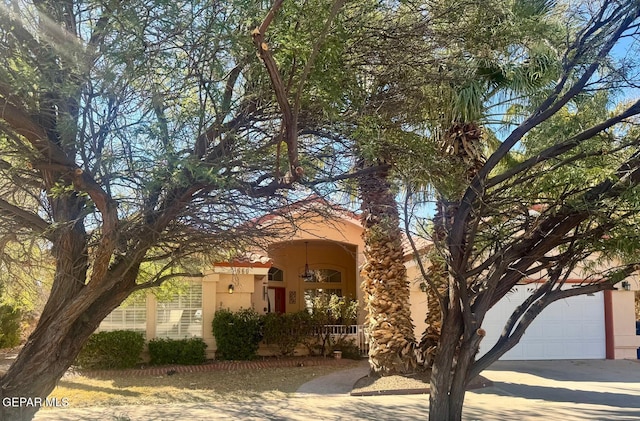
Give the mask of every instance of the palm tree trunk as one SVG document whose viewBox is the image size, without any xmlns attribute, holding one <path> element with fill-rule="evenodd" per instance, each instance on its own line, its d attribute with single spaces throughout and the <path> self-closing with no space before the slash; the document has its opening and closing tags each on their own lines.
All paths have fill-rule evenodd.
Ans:
<svg viewBox="0 0 640 421">
<path fill-rule="evenodd" d="M 429 273 L 431 282 L 437 289 L 427 289 L 427 304 L 426 327 L 421 339 L 419 346 L 425 368 L 433 368 L 436 353 L 442 330 L 442 311 L 438 294 L 442 297 L 446 296 L 449 275 L 447 269 L 444 256 L 439 253 L 446 248 L 447 220 L 453 217 L 458 204 L 445 201 L 444 197 L 439 197 L 436 206 L 432 236 L 436 247 L 429 257 L 430 262 Z M 456 165 L 460 165 L 465 169 L 462 186 L 467 184 L 478 172 L 484 163 L 481 144 L 482 137 L 481 128 L 474 122 L 464 123 L 454 122 L 444 135 L 441 147 L 442 153 L 452 159 Z"/>
<path fill-rule="evenodd" d="M 447 291 L 447 274 L 446 265 L 439 253 L 437 248 L 430 253 L 429 257 L 430 265 L 428 269 L 429 281 L 437 289 L 427 288 L 427 310 L 425 322 L 426 326 L 420 341 L 419 347 L 424 367 L 431 368 L 433 364 L 441 332 L 442 316 L 442 309 L 439 297 L 445 296 Z M 442 200 L 438 200 L 436 213 L 434 217 L 433 241 L 437 244 L 443 241 L 446 234 L 444 222 L 444 204 Z"/>
<path fill-rule="evenodd" d="M 394 196 L 390 187 L 387 170 L 382 170 L 364 176 L 359 179 L 359 184 L 363 210 L 362 219 L 365 248 L 364 252 L 366 261 L 361 273 L 366 312 L 365 329 L 369 342 L 369 358 L 372 375 L 388 375 L 414 371 L 416 366 L 414 327 L 411 319 L 409 298 L 410 290 L 403 259 L 403 253 L 399 214 Z"/>
</svg>

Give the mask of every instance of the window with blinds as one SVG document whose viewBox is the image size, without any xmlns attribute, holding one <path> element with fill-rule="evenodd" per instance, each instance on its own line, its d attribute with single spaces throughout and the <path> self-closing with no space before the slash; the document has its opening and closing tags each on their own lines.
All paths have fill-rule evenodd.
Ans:
<svg viewBox="0 0 640 421">
<path fill-rule="evenodd" d="M 180 339 L 194 337 L 202 337 L 203 328 L 202 325 L 202 286 L 198 283 L 190 284 L 182 294 L 175 294 L 171 300 L 157 303 L 156 322 L 156 338 Z"/>
<path fill-rule="evenodd" d="M 144 296 L 138 298 L 122 305 L 111 312 L 101 323 L 97 331 L 102 331 L 129 330 L 145 334 L 146 334 L 146 318 L 147 314 L 146 307 L 146 300 Z"/>
</svg>

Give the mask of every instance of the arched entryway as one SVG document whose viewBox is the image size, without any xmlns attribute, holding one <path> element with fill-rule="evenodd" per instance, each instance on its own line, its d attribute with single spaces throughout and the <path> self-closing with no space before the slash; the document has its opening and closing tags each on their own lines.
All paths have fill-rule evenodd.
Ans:
<svg viewBox="0 0 640 421">
<path fill-rule="evenodd" d="M 275 243 L 269 246 L 268 253 L 272 266 L 268 278 L 268 295 L 269 299 L 268 308 L 270 312 L 294 312 L 306 309 L 310 299 L 319 294 L 335 294 L 350 299 L 359 299 L 359 288 L 357 264 L 357 245 L 327 240 L 311 239 L 307 240 L 302 239 Z"/>
</svg>

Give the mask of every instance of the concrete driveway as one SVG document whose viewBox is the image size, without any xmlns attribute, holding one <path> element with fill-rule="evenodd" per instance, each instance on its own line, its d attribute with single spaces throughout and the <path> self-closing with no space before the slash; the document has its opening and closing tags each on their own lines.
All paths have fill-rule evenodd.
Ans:
<svg viewBox="0 0 640 421">
<path fill-rule="evenodd" d="M 640 363 L 633 361 L 580 360 L 576 361 L 539 361 L 497 362 L 482 374 L 494 382 L 494 386 L 468 392 L 465 399 L 464 420 L 559 420 L 563 421 L 584 420 L 629 420 L 640 419 Z M 366 364 L 359 368 L 346 370 L 321 377 L 302 386 L 294 396 L 288 399 L 233 402 L 219 402 L 148 406 L 70 409 L 40 411 L 36 417 L 39 421 L 112 420 L 142 421 L 175 419 L 204 420 L 221 419 L 262 420 L 426 420 L 428 415 L 428 395 L 349 397 L 350 386 L 367 371 Z"/>
<path fill-rule="evenodd" d="M 625 420 L 640 419 L 640 362 L 625 360 L 559 360 L 555 361 L 498 361 L 482 374 L 495 383 L 492 387 L 469 392 L 465 401 L 465 414 L 468 419 L 488 420 L 513 419 L 590 420 Z"/>
</svg>

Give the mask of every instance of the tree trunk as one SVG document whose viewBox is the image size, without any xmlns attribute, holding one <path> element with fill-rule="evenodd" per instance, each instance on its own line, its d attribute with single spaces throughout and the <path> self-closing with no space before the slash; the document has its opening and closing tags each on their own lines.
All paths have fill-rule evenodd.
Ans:
<svg viewBox="0 0 640 421">
<path fill-rule="evenodd" d="M 362 286 L 365 296 L 365 308 L 367 312 L 365 327 L 369 342 L 369 359 L 372 373 L 378 375 L 388 375 L 415 371 L 416 364 L 414 328 L 411 318 L 410 307 L 410 290 L 403 259 L 403 251 L 398 209 L 387 179 L 388 175 L 386 169 L 359 178 L 363 214 L 362 219 L 366 261 L 361 273 L 363 279 Z"/>
<path fill-rule="evenodd" d="M 462 325 L 462 316 L 460 306 L 455 295 L 451 296 L 447 295 L 447 308 L 445 312 L 445 317 L 443 321 L 442 331 L 433 363 L 430 383 L 429 410 L 429 421 L 436 421 L 451 420 L 451 411 L 452 407 L 450 394 L 456 362 L 456 356 L 463 328 Z"/>
<path fill-rule="evenodd" d="M 442 311 L 438 294 L 445 297 L 449 277 L 445 257 L 439 253 L 446 247 L 447 227 L 454 216 L 457 209 L 457 204 L 448 202 L 440 195 L 436 204 L 432 234 L 436 247 L 429 256 L 430 263 L 429 272 L 431 284 L 437 289 L 427 288 L 427 313 L 425 321 L 426 325 L 419 347 L 425 367 L 431 369 L 442 327 Z M 472 180 L 484 164 L 484 158 L 481 152 L 482 148 L 482 131 L 478 124 L 471 122 L 464 123 L 454 122 L 445 133 L 440 147 L 442 154 L 452 160 L 454 164 L 459 166 L 465 170 L 461 175 L 463 179 L 461 185 L 465 186 Z"/>
<path fill-rule="evenodd" d="M 88 291 L 89 286 L 85 286 L 81 293 L 65 300 L 63 305 L 50 306 L 48 310 L 40 320 L 36 329 L 31 335 L 6 374 L 0 378 L 0 403 L 11 402 L 11 405 L 0 404 L 0 421 L 18 421 L 31 420 L 68 368 L 72 365 L 87 339 L 95 331 L 102 320 L 126 298 L 133 291 L 136 268 L 135 264 L 128 277 L 117 282 L 111 282 L 113 288 L 99 292 Z M 18 399 L 15 406 L 11 398 Z M 19 402 L 21 398 L 29 401 Z M 73 404 L 71 396 L 69 403 Z"/>
<path fill-rule="evenodd" d="M 453 374 L 453 380 L 450 388 L 449 397 L 450 401 L 449 406 L 450 420 L 461 420 L 463 406 L 467 385 L 472 378 L 468 374 L 478 348 L 479 340 L 471 340 L 464 342 L 458 351 L 457 358 Z"/>
<path fill-rule="evenodd" d="M 434 323 L 427 327 L 423 340 L 439 335 L 432 367 L 429 417 L 430 421 L 461 421 L 462 411 L 466 389 L 469 380 L 467 375 L 479 341 L 463 340 L 462 336 L 465 329 L 459 292 L 446 266 L 444 256 L 434 256 L 432 258 L 432 271 L 436 280 L 441 280 L 444 290 L 439 292 L 445 298 L 446 310 L 441 312 L 438 306 L 438 315 L 443 314 L 443 319 L 440 325 Z M 485 162 L 481 152 L 481 128 L 476 124 L 455 122 L 445 134 L 442 149 L 445 154 L 450 156 L 456 164 L 461 165 L 465 170 L 462 185 L 466 185 L 478 172 Z M 442 248 L 446 248 L 446 238 L 454 216 L 458 208 L 458 202 L 447 203 L 442 198 L 438 201 L 433 233 L 434 241 Z M 465 288 L 464 284 L 458 288 Z M 439 333 L 436 328 L 440 328 Z"/>
<path fill-rule="evenodd" d="M 439 254 L 439 250 L 436 248 L 430 252 L 429 258 L 430 264 L 428 271 L 430 286 L 427 290 L 427 311 L 425 321 L 425 330 L 422 335 L 419 346 L 423 364 L 425 368 L 432 368 L 442 327 L 442 310 L 439 296 L 442 297 L 446 295 L 447 291 L 447 272 L 444 260 Z M 433 240 L 436 244 L 442 243 L 446 235 L 444 220 L 445 205 L 442 200 L 438 200 L 436 206 L 437 211 L 434 217 Z"/>
<path fill-rule="evenodd" d="M 429 415 L 429 420 L 436 421 L 444 420 L 451 421 L 461 421 L 463 405 L 467 386 L 470 379 L 467 375 L 475 352 L 471 349 L 460 349 L 460 336 L 462 332 L 462 316 L 459 310 L 453 309 L 452 313 L 448 316 L 443 327 L 442 335 L 432 370 Z"/>
</svg>

